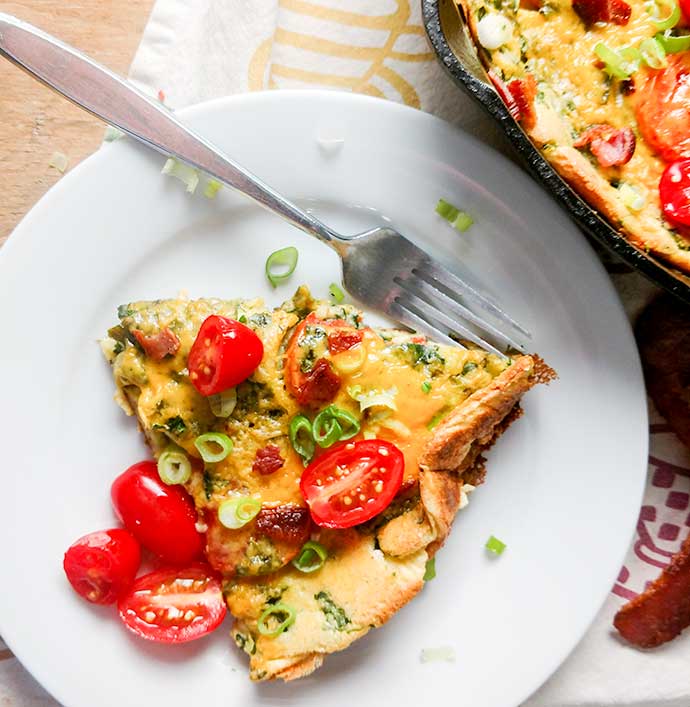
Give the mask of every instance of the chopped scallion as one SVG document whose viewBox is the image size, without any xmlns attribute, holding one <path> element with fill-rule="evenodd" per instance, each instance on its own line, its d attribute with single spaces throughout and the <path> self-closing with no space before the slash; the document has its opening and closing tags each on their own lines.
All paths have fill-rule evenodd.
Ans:
<svg viewBox="0 0 690 707">
<path fill-rule="evenodd" d="M 639 50 L 642 57 L 649 67 L 653 69 L 660 69 L 665 67 L 667 63 L 665 50 L 661 42 L 654 38 L 649 38 L 641 42 L 639 46 Z"/>
<path fill-rule="evenodd" d="M 295 568 L 304 573 L 311 573 L 320 569 L 326 561 L 328 554 L 326 548 L 319 543 L 314 541 L 308 541 L 302 547 L 297 557 L 292 560 L 292 563 Z"/>
<path fill-rule="evenodd" d="M 501 555 L 506 548 L 506 544 L 492 535 L 487 541 L 485 546 L 488 551 L 496 555 Z"/>
<path fill-rule="evenodd" d="M 465 232 L 472 226 L 474 222 L 472 217 L 468 213 L 464 211 L 460 211 L 452 224 L 457 230 L 461 232 Z"/>
<path fill-rule="evenodd" d="M 184 484 L 190 479 L 192 470 L 190 461 L 184 452 L 174 448 L 170 448 L 162 453 L 159 458 L 157 464 L 158 473 L 162 481 L 168 485 Z"/>
<path fill-rule="evenodd" d="M 166 162 L 162 170 L 162 174 L 170 176 L 177 179 L 185 184 L 187 193 L 194 193 L 199 183 L 199 171 L 196 169 L 176 159 L 171 157 Z"/>
<path fill-rule="evenodd" d="M 216 417 L 227 418 L 231 415 L 235 408 L 237 403 L 237 395 L 235 387 L 227 390 L 207 397 L 212 412 Z"/>
<path fill-rule="evenodd" d="M 266 261 L 265 268 L 266 276 L 273 287 L 287 280 L 292 274 L 297 266 L 298 258 L 298 250 L 292 246 L 278 250 L 270 254 Z"/>
<path fill-rule="evenodd" d="M 676 2 L 666 3 L 670 9 L 669 14 L 666 18 L 659 20 L 653 18 L 652 21 L 659 31 L 663 31 L 671 29 L 677 25 L 681 18 L 681 10 L 679 4 Z"/>
<path fill-rule="evenodd" d="M 252 520 L 261 510 L 261 502 L 253 497 L 239 497 L 227 500 L 220 504 L 218 511 L 218 519 L 223 526 L 229 529 L 237 529 L 242 527 Z"/>
<path fill-rule="evenodd" d="M 341 303 L 344 301 L 345 295 L 342 289 L 335 283 L 331 283 L 329 286 L 329 293 L 332 299 L 336 303 Z"/>
<path fill-rule="evenodd" d="M 204 461 L 208 463 L 216 463 L 221 461 L 226 458 L 233 448 L 233 442 L 228 436 L 222 433 L 209 432 L 201 435 L 195 439 L 194 444 Z"/>
<path fill-rule="evenodd" d="M 603 43 L 599 42 L 594 46 L 594 52 L 605 65 L 604 70 L 610 75 L 622 79 L 628 79 L 639 67 L 641 57 L 640 53 L 635 47 L 627 47 L 617 52 L 611 49 Z"/>
<path fill-rule="evenodd" d="M 210 199 L 214 199 L 218 192 L 222 186 L 221 182 L 212 178 L 209 178 L 206 183 L 203 194 L 206 198 Z"/>
<path fill-rule="evenodd" d="M 423 577 L 423 581 L 428 582 L 436 577 L 435 562 L 435 557 L 431 557 L 433 558 L 428 559 L 426 563 L 424 576 Z"/>
<path fill-rule="evenodd" d="M 345 441 L 355 436 L 360 431 L 360 423 L 350 412 L 334 405 L 330 405 L 319 412 L 314 421 L 312 427 L 313 438 L 316 443 L 323 448 L 327 448 L 339 441 Z"/>
<path fill-rule="evenodd" d="M 290 420 L 289 429 L 289 435 L 290 441 L 294 449 L 301 457 L 305 465 L 309 463 L 314 455 L 315 445 L 312 429 L 312 424 L 306 416 L 299 414 Z"/>
<path fill-rule="evenodd" d="M 668 29 L 665 33 L 656 35 L 656 38 L 664 49 L 667 54 L 673 54 L 682 52 L 690 49 L 690 35 L 685 35 L 677 36 L 672 34 Z"/>
<path fill-rule="evenodd" d="M 425 381 L 421 384 L 421 388 L 423 392 L 427 394 L 431 392 L 432 386 L 430 381 Z"/>
<path fill-rule="evenodd" d="M 289 628 L 295 622 L 296 616 L 296 611 L 291 607 L 281 602 L 268 606 L 260 616 L 257 625 L 257 629 L 260 634 L 269 637 L 275 637 L 279 635 Z"/>
<path fill-rule="evenodd" d="M 459 209 L 453 206 L 453 205 L 441 198 L 438 202 L 436 206 L 436 211 L 441 217 L 450 222 L 454 221 L 457 217 L 459 213 Z"/>
</svg>

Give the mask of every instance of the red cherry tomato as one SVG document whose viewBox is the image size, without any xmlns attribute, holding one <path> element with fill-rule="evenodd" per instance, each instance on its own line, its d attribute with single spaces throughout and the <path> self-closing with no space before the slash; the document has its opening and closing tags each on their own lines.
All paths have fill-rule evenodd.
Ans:
<svg viewBox="0 0 690 707">
<path fill-rule="evenodd" d="M 202 395 L 207 396 L 222 392 L 237 385 L 248 378 L 260 364 L 263 354 L 263 345 L 261 339 L 248 327 L 239 322 L 217 315 L 212 315 L 205 319 L 193 344 L 188 357 L 188 366 L 192 383 Z"/>
<path fill-rule="evenodd" d="M 118 602 L 119 614 L 126 627 L 135 634 L 145 639 L 163 643 L 182 643 L 197 639 L 213 631 L 222 621 L 226 613 L 219 579 L 214 574 L 209 566 L 197 564 L 184 569 L 168 569 L 156 571 L 138 578 L 128 593 L 122 596 Z"/>
<path fill-rule="evenodd" d="M 690 226 L 690 159 L 675 161 L 666 168 L 660 180 L 659 191 L 663 212 L 668 219 L 674 223 Z"/>
<path fill-rule="evenodd" d="M 683 53 L 669 56 L 667 66 L 662 70 L 648 72 L 646 81 L 636 88 L 635 96 L 637 101 L 636 116 L 640 130 L 646 142 L 667 162 L 690 157 L 690 53 Z"/>
<path fill-rule="evenodd" d="M 348 528 L 367 521 L 385 509 L 390 503 L 402 484 L 404 468 L 404 457 L 401 451 L 390 442 L 378 439 L 342 443 L 320 456 L 305 469 L 300 480 L 300 489 L 310 509 L 312 518 L 317 525 L 329 528 Z"/>
<path fill-rule="evenodd" d="M 160 480 L 155 462 L 145 461 L 133 465 L 114 480 L 111 490 L 111 499 L 118 516 L 127 529 L 147 548 L 169 563 L 176 565 L 184 565 L 198 558 L 202 553 L 203 537 L 196 530 L 197 515 L 192 500 L 181 487 L 167 485 Z"/>
<path fill-rule="evenodd" d="M 684 26 L 690 25 L 690 0 L 680 0 L 679 4 L 682 12 L 682 18 L 680 24 Z"/>
<path fill-rule="evenodd" d="M 139 544 L 130 532 L 123 529 L 111 529 L 91 533 L 80 538 L 65 553 L 63 567 L 68 580 L 77 593 L 88 601 L 97 604 L 110 604 L 115 602 L 119 596 L 131 586 L 140 564 L 140 551 Z"/>
</svg>

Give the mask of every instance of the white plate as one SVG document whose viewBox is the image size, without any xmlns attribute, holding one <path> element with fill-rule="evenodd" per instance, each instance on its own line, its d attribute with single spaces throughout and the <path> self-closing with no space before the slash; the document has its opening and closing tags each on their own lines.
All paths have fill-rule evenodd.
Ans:
<svg viewBox="0 0 690 707">
<path fill-rule="evenodd" d="M 64 551 L 77 536 L 115 523 L 109 503 L 109 483 L 122 469 L 147 454 L 135 425 L 112 402 L 113 382 L 95 341 L 116 321 L 116 306 L 129 300 L 175 296 L 182 287 L 193 296 L 264 296 L 275 305 L 303 281 L 322 297 L 338 275 L 337 258 L 332 251 L 226 190 L 214 201 L 187 195 L 179 182 L 159 175 L 163 159 L 127 140 L 109 145 L 64 178 L 29 214 L 0 253 L 0 320 L 2 324 L 3 491 L 0 495 L 1 570 L 0 632 L 20 659 L 58 700 L 71 707 L 164 704 L 169 707 L 273 704 L 330 707 L 447 703 L 477 707 L 515 707 L 551 674 L 583 634 L 611 586 L 633 529 L 645 476 L 647 432 L 644 392 L 635 345 L 626 319 L 608 279 L 583 237 L 538 187 L 503 157 L 435 118 L 385 101 L 332 92 L 271 92 L 215 101 L 181 112 L 190 124 L 251 170 L 334 225 L 353 232 L 386 220 L 451 263 L 464 262 L 534 335 L 534 348 L 560 373 L 559 381 L 528 393 L 524 414 L 490 453 L 488 483 L 476 492 L 437 559 L 437 578 L 391 622 L 325 663 L 313 676 L 293 684 L 250 684 L 244 656 L 228 640 L 229 622 L 211 638 L 181 647 L 152 646 L 128 635 L 110 608 L 95 608 L 80 600 L 68 586 L 60 568 Z M 273 292 L 262 275 L 266 255 L 287 243 L 299 246 L 300 264 L 290 283 Z M 468 233 L 459 234 L 433 213 L 440 196 L 469 210 L 477 222 Z M 456 650 L 456 663 L 420 663 L 420 649 L 448 645 Z M 483 545 L 491 533 L 509 544 L 501 558 L 489 558 Z M 317 137 L 343 137 L 341 150 L 324 151 Z"/>
</svg>

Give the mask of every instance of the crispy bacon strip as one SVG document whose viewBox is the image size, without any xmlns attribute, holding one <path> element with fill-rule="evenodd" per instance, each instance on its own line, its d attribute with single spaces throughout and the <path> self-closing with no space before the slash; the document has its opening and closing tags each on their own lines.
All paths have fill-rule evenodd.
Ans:
<svg viewBox="0 0 690 707">
<path fill-rule="evenodd" d="M 256 527 L 259 532 L 275 541 L 300 546 L 308 539 L 311 522 L 310 514 L 308 508 L 292 504 L 285 504 L 276 506 L 262 508 L 256 518 Z"/>
<path fill-rule="evenodd" d="M 350 328 L 346 329 L 337 329 L 329 331 L 328 336 L 328 342 L 329 352 L 334 355 L 350 349 L 360 343 L 363 337 L 362 332 L 355 329 Z"/>
<path fill-rule="evenodd" d="M 261 449 L 257 450 L 252 467 L 253 471 L 262 475 L 269 475 L 282 468 L 285 462 L 280 453 L 280 448 L 276 445 L 268 445 Z"/>
<path fill-rule="evenodd" d="M 626 25 L 630 19 L 631 13 L 631 6 L 623 0 L 573 0 L 572 5 L 574 10 L 587 25 L 589 25 L 599 22 L 613 23 L 620 25 Z"/>
<path fill-rule="evenodd" d="M 608 167 L 622 165 L 630 161 L 634 153 L 636 145 L 636 137 L 630 128 L 617 129 L 609 125 L 603 124 L 598 124 L 590 127 L 573 143 L 576 148 L 588 148 L 602 167 Z"/>
<path fill-rule="evenodd" d="M 296 397 L 299 404 L 303 406 L 318 406 L 321 404 L 330 402 L 335 396 L 340 388 L 341 382 L 340 378 L 326 359 L 322 358 L 317 360 L 311 370 L 305 374 L 304 380 L 297 391 Z"/>
<path fill-rule="evenodd" d="M 160 331 L 153 335 L 146 335 L 140 330 L 136 329 L 131 332 L 147 355 L 154 360 L 160 360 L 169 355 L 173 355 L 179 350 L 180 344 L 179 338 L 167 327 L 163 327 Z"/>
<path fill-rule="evenodd" d="M 669 566 L 664 569 L 661 574 L 645 591 L 622 607 L 614 617 L 614 626 L 627 641 L 642 648 L 650 648 L 658 646 L 674 638 L 690 625 L 690 534 L 679 552 L 673 557 Z"/>
</svg>

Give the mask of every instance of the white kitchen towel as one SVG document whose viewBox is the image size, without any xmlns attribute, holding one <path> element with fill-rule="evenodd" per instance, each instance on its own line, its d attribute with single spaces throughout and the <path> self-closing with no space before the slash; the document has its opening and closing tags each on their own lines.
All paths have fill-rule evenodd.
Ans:
<svg viewBox="0 0 690 707">
<path fill-rule="evenodd" d="M 162 91 L 166 103 L 174 109 L 218 96 L 256 90 L 312 87 L 361 92 L 397 101 L 435 114 L 454 123 L 510 155 L 510 149 L 490 119 L 447 78 L 431 53 L 421 22 L 420 0 L 157 0 L 130 73 L 134 81 L 154 94 Z M 530 707 L 601 707 L 618 704 L 630 707 L 690 707 L 690 633 L 654 652 L 640 652 L 621 643 L 610 625 L 617 608 L 659 572 L 690 528 L 690 454 L 652 410 L 650 436 L 649 480 L 635 538 L 614 588 L 583 640 L 556 674 L 526 703 Z M 46 707 L 56 703 L 38 687 L 0 643 L 0 703 L 20 707 Z M 651 287 L 635 273 L 613 276 L 628 312 L 633 318 L 650 295 Z M 586 552 L 588 548 L 563 548 L 563 552 Z"/>
</svg>

